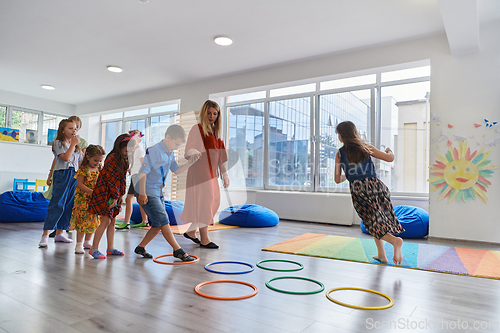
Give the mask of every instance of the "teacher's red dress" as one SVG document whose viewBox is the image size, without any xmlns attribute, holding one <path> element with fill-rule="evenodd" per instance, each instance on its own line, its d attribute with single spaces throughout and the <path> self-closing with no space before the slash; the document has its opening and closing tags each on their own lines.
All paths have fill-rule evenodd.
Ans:
<svg viewBox="0 0 500 333">
<path fill-rule="evenodd" d="M 228 160 L 227 155 L 223 141 L 211 133 L 204 137 L 201 125 L 197 124 L 192 127 L 189 133 L 185 149 L 186 154 L 191 149 L 196 149 L 202 153 L 202 157 L 189 168 L 187 173 L 185 205 L 181 215 L 180 220 L 186 223 L 202 223 L 208 225 L 213 224 L 213 219 L 220 205 L 220 190 L 218 180 L 218 170 L 219 166 Z M 186 159 L 190 158 L 186 155 Z"/>
</svg>

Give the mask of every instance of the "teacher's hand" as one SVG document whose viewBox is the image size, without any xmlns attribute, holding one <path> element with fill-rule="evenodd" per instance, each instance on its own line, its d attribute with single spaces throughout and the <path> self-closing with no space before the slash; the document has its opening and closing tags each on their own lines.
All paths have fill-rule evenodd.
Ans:
<svg viewBox="0 0 500 333">
<path fill-rule="evenodd" d="M 225 174 L 223 174 L 223 184 L 224 188 L 228 188 L 230 184 L 230 181 L 228 176 L 225 172 Z"/>
</svg>

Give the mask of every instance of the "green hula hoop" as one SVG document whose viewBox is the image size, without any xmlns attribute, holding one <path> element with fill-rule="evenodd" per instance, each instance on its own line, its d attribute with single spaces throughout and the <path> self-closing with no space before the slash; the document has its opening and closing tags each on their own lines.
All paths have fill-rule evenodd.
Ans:
<svg viewBox="0 0 500 333">
<path fill-rule="evenodd" d="M 273 278 L 266 282 L 266 286 L 270 289 L 275 291 L 289 294 L 304 295 L 314 294 L 322 292 L 325 288 L 324 285 L 320 282 L 309 278 L 292 276 L 281 276 L 283 277 L 279 277 Z M 276 288 L 270 285 L 271 282 L 280 279 L 298 279 L 303 280 L 310 281 L 319 285 L 321 288 L 317 290 L 309 292 L 297 292 L 284 290 Z"/>
<path fill-rule="evenodd" d="M 262 260 L 257 263 L 256 266 L 262 269 L 273 271 L 287 272 L 298 271 L 303 269 L 304 267 L 303 265 L 297 262 L 289 260 L 282 260 L 274 259 L 270 259 L 268 260 Z M 287 269 L 275 269 L 262 266 L 263 265 L 260 264 L 265 262 L 283 262 L 292 263 L 300 266 L 299 268 Z"/>
</svg>

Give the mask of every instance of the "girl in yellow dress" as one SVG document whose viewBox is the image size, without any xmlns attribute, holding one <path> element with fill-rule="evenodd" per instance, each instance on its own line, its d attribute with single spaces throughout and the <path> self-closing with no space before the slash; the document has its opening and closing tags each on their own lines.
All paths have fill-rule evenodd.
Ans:
<svg viewBox="0 0 500 333">
<path fill-rule="evenodd" d="M 75 254 L 84 254 L 84 248 L 91 248 L 91 241 L 92 235 L 100 223 L 100 219 L 98 215 L 88 213 L 88 204 L 101 169 L 101 164 L 105 156 L 105 151 L 100 145 L 89 145 L 86 150 L 83 160 L 79 169 L 75 176 L 77 183 L 75 192 L 75 196 L 70 225 L 70 230 L 77 230 L 77 241 L 75 249 Z M 85 243 L 83 241 L 85 237 Z"/>
</svg>

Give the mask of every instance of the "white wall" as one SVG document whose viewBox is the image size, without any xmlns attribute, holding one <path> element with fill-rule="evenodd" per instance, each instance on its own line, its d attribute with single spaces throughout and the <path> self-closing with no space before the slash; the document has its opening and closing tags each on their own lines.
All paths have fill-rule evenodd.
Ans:
<svg viewBox="0 0 500 333">
<path fill-rule="evenodd" d="M 20 107 L 34 110 L 39 111 L 56 114 L 64 116 L 70 116 L 75 114 L 76 110 L 75 105 L 53 101 L 12 92 L 0 90 L 0 105 L 7 105 Z"/>
<path fill-rule="evenodd" d="M 78 105 L 75 112 L 80 115 L 93 114 L 127 107 L 177 99 L 181 99 L 181 113 L 199 109 L 203 103 L 211 94 L 285 82 L 363 70 L 397 64 L 430 59 L 432 68 L 431 81 L 431 110 L 441 116 L 444 126 L 449 122 L 453 123 L 458 134 L 473 133 L 472 122 L 481 122 L 483 117 L 499 121 L 500 88 L 500 44 L 497 39 L 500 34 L 500 25 L 496 24 L 488 27 L 481 27 L 481 52 L 461 58 L 455 58 L 451 56 L 446 36 L 440 35 L 352 52 L 339 54 L 232 75 L 175 87 L 168 87 L 140 93 L 120 96 Z M 494 205 L 500 200 L 500 169 L 490 179 L 493 184 L 488 191 L 491 204 L 485 205 L 479 201 L 455 202 L 448 204 L 444 201 L 437 201 L 437 193 L 431 193 L 429 208 L 431 220 L 430 236 L 494 242 L 500 242 L 500 221 Z M 342 212 L 346 209 L 343 200 L 336 201 L 331 199 L 332 210 Z M 494 148 L 490 158 L 493 165 L 500 165 L 498 149 Z M 431 128 L 431 138 L 439 137 L 442 128 L 434 125 Z M 433 158 L 436 152 L 442 152 L 443 147 L 438 148 L 432 144 L 430 154 Z M 426 206 L 419 200 L 407 201 L 401 198 L 405 203 Z M 281 201 L 280 194 L 276 193 L 270 200 Z M 304 201 L 302 205 L 307 206 L 315 200 L 313 195 L 309 201 Z M 393 201 L 400 199 L 393 194 Z M 97 127 L 90 131 L 98 131 Z M 493 136 L 493 130 L 488 135 Z"/>
</svg>

